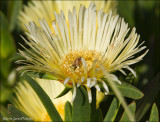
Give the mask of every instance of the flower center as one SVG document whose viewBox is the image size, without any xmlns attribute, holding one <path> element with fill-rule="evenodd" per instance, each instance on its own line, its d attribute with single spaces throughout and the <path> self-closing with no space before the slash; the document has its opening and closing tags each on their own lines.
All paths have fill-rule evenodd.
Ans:
<svg viewBox="0 0 160 122">
<path fill-rule="evenodd" d="M 89 73 L 89 72 L 92 67 L 93 61 L 96 60 L 101 60 L 102 56 L 102 54 L 94 50 L 70 50 L 68 54 L 63 58 L 62 59 L 60 63 L 61 69 L 66 75 L 71 77 L 73 76 L 73 72 L 77 74 L 78 76 L 82 76 L 84 73 L 84 67 L 82 62 L 82 58 L 84 59 L 87 65 L 87 73 Z M 98 67 L 97 63 L 95 67 L 98 68 L 99 66 Z"/>
</svg>

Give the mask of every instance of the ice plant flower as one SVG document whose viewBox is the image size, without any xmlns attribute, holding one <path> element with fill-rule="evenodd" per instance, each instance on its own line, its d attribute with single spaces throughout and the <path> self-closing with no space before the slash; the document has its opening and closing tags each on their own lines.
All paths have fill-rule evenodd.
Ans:
<svg viewBox="0 0 160 122">
<path fill-rule="evenodd" d="M 88 9 L 83 6 L 79 8 L 78 16 L 75 8 L 73 8 L 73 13 L 68 12 L 68 18 L 69 24 L 67 27 L 66 19 L 62 10 L 60 15 L 55 12 L 56 21 L 53 22 L 52 25 L 54 32 L 53 34 L 47 23 L 44 19 L 40 21 L 40 27 L 33 22 L 31 22 L 26 26 L 29 32 L 28 34 L 30 41 L 28 41 L 22 37 L 27 44 L 34 50 L 32 51 L 29 50 L 22 45 L 26 51 L 26 52 L 19 50 L 21 55 L 27 59 L 25 60 L 21 60 L 17 62 L 25 65 L 18 68 L 18 70 L 32 71 L 48 73 L 58 78 L 58 80 L 65 84 L 73 84 L 73 93 L 72 102 L 76 95 L 76 88 L 82 85 L 85 86 L 88 92 L 89 102 L 93 101 L 92 100 L 91 93 L 91 88 L 94 87 L 99 91 L 100 91 L 99 85 L 103 86 L 105 90 L 105 94 L 109 94 L 109 89 L 106 83 L 102 79 L 106 77 L 116 82 L 121 83 L 118 78 L 112 73 L 116 71 L 120 71 L 125 75 L 125 69 L 129 70 L 135 75 L 136 75 L 133 69 L 130 68 L 129 65 L 134 64 L 140 61 L 146 54 L 148 50 L 144 52 L 139 56 L 135 58 L 134 55 L 140 52 L 146 48 L 146 46 L 141 46 L 144 42 L 138 44 L 140 36 L 136 33 L 136 29 L 134 28 L 129 32 L 128 24 L 124 20 L 117 15 L 112 17 L 112 13 L 106 13 L 101 10 L 96 11 L 96 5 L 93 3 L 91 3 Z M 103 72 L 102 66 L 108 73 L 107 77 Z"/>
<path fill-rule="evenodd" d="M 26 29 L 23 23 L 28 23 L 29 21 L 33 21 L 37 24 L 39 25 L 39 19 L 41 19 L 45 18 L 50 28 L 52 25 L 51 23 L 55 20 L 54 11 L 58 12 L 62 10 L 63 10 L 65 16 L 68 16 L 68 9 L 72 9 L 75 5 L 76 10 L 78 10 L 81 3 L 82 4 L 86 6 L 84 7 L 88 7 L 91 2 L 91 1 L 72 1 L 60 1 L 52 0 L 34 1 L 34 0 L 30 2 L 29 1 L 28 5 L 25 5 L 23 10 L 21 11 L 20 12 L 19 17 L 18 17 L 20 21 L 20 25 L 25 31 Z M 116 8 L 117 2 L 116 0 L 112 1 L 108 0 L 106 1 L 104 0 L 102 1 L 91 0 L 94 1 L 96 5 L 99 10 L 103 8 L 104 11 L 107 12 L 111 11 L 112 10 L 115 14 L 116 12 Z"/>
<path fill-rule="evenodd" d="M 25 81 L 20 83 L 19 83 L 15 90 L 16 96 L 16 97 L 14 100 L 14 105 L 31 118 L 35 121 L 51 121 L 51 120 L 45 108 L 41 102 L 39 98 L 30 85 Z M 40 79 L 36 79 L 36 80 L 40 85 L 43 89 L 48 95 L 52 101 L 60 115 L 64 121 L 64 107 L 67 100 L 70 101 L 71 101 L 72 97 L 72 93 L 70 92 L 65 95 L 65 96 L 59 98 L 53 99 L 56 97 L 57 97 L 64 88 L 64 85 L 61 83 L 57 81 L 47 80 Z"/>
</svg>

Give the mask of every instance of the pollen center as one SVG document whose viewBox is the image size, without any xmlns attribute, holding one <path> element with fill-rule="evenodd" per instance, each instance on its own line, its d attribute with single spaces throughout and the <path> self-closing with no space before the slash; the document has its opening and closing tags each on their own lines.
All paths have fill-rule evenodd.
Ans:
<svg viewBox="0 0 160 122">
<path fill-rule="evenodd" d="M 67 55 L 65 55 L 65 56 L 61 61 L 60 63 L 61 69 L 67 76 L 71 76 L 71 77 L 73 76 L 73 72 L 77 74 L 78 76 L 82 76 L 80 75 L 84 74 L 84 66 L 82 64 L 82 58 L 84 59 L 87 65 L 87 71 L 89 72 L 92 66 L 93 61 L 96 60 L 101 60 L 102 56 L 101 53 L 98 52 L 94 50 L 78 50 L 72 51 L 71 49 Z M 97 64 L 96 67 L 98 67 Z"/>
</svg>

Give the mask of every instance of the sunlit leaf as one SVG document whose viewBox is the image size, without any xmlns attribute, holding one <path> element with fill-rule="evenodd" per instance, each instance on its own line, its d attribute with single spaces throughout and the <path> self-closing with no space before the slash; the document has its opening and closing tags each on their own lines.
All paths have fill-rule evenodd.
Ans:
<svg viewBox="0 0 160 122">
<path fill-rule="evenodd" d="M 86 121 L 90 121 L 90 117 L 91 111 L 89 102 L 88 97 L 86 90 L 82 87 L 81 87 L 77 88 L 77 90 L 76 97 L 73 103 L 72 117 L 72 121 L 82 121 L 80 122 Z"/>
<path fill-rule="evenodd" d="M 115 83 L 117 84 L 115 84 L 120 92 L 121 92 L 122 96 L 134 99 L 139 99 L 143 97 L 144 96 L 142 92 L 138 89 L 130 84 L 129 84 L 125 82 L 121 82 L 121 84 Z M 112 92 L 109 94 L 114 94 Z"/>
<path fill-rule="evenodd" d="M 130 110 L 133 116 L 135 116 L 136 104 L 134 101 L 133 104 L 132 102 L 129 106 L 128 104 L 128 107 Z M 127 121 L 125 122 L 129 121 L 130 121 L 130 120 L 127 115 L 125 110 L 120 121 L 122 122 Z"/>
<path fill-rule="evenodd" d="M 152 122 L 159 122 L 159 114 L 156 104 L 154 103 L 151 110 L 149 121 Z"/>
<path fill-rule="evenodd" d="M 104 121 L 114 121 L 115 118 L 119 109 L 119 105 L 120 105 L 117 99 L 115 98 L 114 98 L 107 113 L 104 119 Z"/>
<path fill-rule="evenodd" d="M 23 76 L 26 80 L 36 93 L 39 98 L 44 106 L 46 110 L 52 121 L 62 121 L 61 117 L 56 109 L 54 105 L 49 97 L 37 82 L 32 78 L 25 74 Z"/>
</svg>

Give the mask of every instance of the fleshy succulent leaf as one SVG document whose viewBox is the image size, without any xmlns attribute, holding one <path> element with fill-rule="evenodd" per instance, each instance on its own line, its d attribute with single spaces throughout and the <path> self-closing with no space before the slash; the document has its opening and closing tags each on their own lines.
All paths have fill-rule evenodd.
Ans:
<svg viewBox="0 0 160 122">
<path fill-rule="evenodd" d="M 159 114 L 156 104 L 154 103 L 151 110 L 149 121 L 152 122 L 159 122 Z"/>
<path fill-rule="evenodd" d="M 65 105 L 65 119 L 64 117 L 65 122 L 72 121 L 72 108 L 71 103 L 67 101 Z"/>
<path fill-rule="evenodd" d="M 34 79 L 30 77 L 26 74 L 23 75 L 23 76 L 26 80 L 36 93 L 39 98 L 44 106 L 50 117 L 52 121 L 62 121 L 62 119 L 54 105 L 49 97 L 41 87 Z"/>
<path fill-rule="evenodd" d="M 98 108 L 95 113 L 94 118 L 94 120 L 92 121 L 98 122 L 102 122 L 103 121 L 103 117 L 102 112 L 100 108 Z"/>
<path fill-rule="evenodd" d="M 63 91 L 55 98 L 57 98 L 61 97 L 68 93 L 72 88 L 71 86 L 67 85 L 65 85 L 65 87 Z"/>
<path fill-rule="evenodd" d="M 120 104 L 119 103 L 117 99 L 115 98 L 114 98 L 107 113 L 104 119 L 104 122 L 107 121 L 114 121 L 115 118 L 119 109 Z"/>
<path fill-rule="evenodd" d="M 122 96 L 134 99 L 139 99 L 143 97 L 144 95 L 140 90 L 130 84 L 129 84 L 125 82 L 121 82 L 121 84 L 115 83 L 115 84 L 120 92 L 121 92 Z M 114 94 L 112 93 L 114 92 L 110 92 L 110 95 Z"/>
<path fill-rule="evenodd" d="M 77 89 L 77 93 L 75 99 L 73 103 L 72 116 L 72 121 L 90 121 L 90 118 L 91 110 L 89 102 L 88 97 L 86 90 L 82 87 L 78 87 Z"/>
<path fill-rule="evenodd" d="M 133 102 L 132 103 L 128 105 L 128 107 L 130 110 L 133 116 L 135 116 L 136 104 L 137 103 Z M 126 112 L 125 110 L 120 120 L 121 122 L 128 121 L 129 121 L 129 119 L 126 113 Z"/>
</svg>

